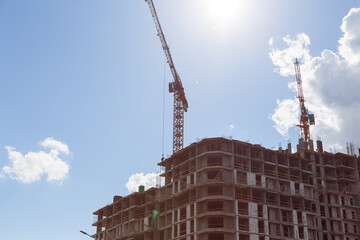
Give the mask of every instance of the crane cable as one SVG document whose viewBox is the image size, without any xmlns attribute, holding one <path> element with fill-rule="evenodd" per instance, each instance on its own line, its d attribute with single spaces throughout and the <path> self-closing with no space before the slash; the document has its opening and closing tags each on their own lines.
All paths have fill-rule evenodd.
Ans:
<svg viewBox="0 0 360 240">
<path fill-rule="evenodd" d="M 165 160 L 164 159 L 164 137 L 165 133 L 164 135 L 165 129 L 165 94 L 166 78 L 166 62 L 167 64 L 166 60 L 164 63 L 164 67 L 163 82 L 163 116 L 161 117 L 163 117 L 162 121 L 163 119 L 163 124 L 162 128 L 163 126 L 162 133 L 162 156 L 161 161 Z"/>
</svg>

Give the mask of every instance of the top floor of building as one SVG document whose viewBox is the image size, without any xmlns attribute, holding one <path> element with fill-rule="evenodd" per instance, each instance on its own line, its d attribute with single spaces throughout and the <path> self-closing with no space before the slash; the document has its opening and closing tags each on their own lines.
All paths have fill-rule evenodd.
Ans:
<svg viewBox="0 0 360 240">
<path fill-rule="evenodd" d="M 322 141 L 317 141 L 317 150 L 304 150 L 293 153 L 289 144 L 288 149 L 284 149 L 273 150 L 265 148 L 260 145 L 243 142 L 236 140 L 221 138 L 208 138 L 192 144 L 157 164 L 165 169 L 162 175 L 165 179 L 165 185 L 178 180 L 204 168 L 240 169 L 246 171 L 276 177 L 283 177 L 292 178 L 296 181 L 303 173 L 310 174 L 315 178 L 316 173 L 320 178 L 321 174 L 320 167 L 327 167 L 326 173 L 329 177 L 340 178 L 347 180 L 357 181 L 356 175 L 358 175 L 359 169 L 359 158 L 341 153 L 334 154 L 323 151 L 322 145 Z"/>
</svg>

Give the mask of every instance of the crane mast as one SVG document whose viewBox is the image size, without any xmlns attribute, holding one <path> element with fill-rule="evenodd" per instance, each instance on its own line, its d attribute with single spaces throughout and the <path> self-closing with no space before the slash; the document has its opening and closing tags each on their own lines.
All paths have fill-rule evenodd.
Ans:
<svg viewBox="0 0 360 240">
<path fill-rule="evenodd" d="M 174 99 L 173 122 L 173 153 L 177 152 L 183 148 L 184 121 L 184 111 L 187 112 L 188 104 L 185 94 L 181 79 L 175 68 L 170 52 L 156 12 L 155 7 L 152 0 L 144 0 L 148 3 L 152 17 L 156 27 L 157 33 L 159 37 L 168 63 L 173 77 L 173 81 L 169 83 L 169 92 L 174 93 Z"/>
<path fill-rule="evenodd" d="M 304 141 L 304 145 L 305 149 L 309 149 L 310 135 L 310 125 L 315 125 L 314 114 L 309 114 L 307 109 L 305 106 L 305 101 L 303 92 L 301 75 L 300 68 L 300 64 L 297 58 L 294 64 L 296 76 L 298 94 L 297 97 L 299 100 L 301 113 L 300 118 L 300 124 L 296 126 L 300 127 L 301 131 L 301 137 Z"/>
</svg>

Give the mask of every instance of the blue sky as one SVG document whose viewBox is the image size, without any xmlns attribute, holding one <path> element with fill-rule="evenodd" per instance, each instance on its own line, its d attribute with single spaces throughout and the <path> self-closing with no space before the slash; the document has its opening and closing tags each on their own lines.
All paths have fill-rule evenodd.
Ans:
<svg viewBox="0 0 360 240">
<path fill-rule="evenodd" d="M 0 137 L 0 209 L 2 213 L 0 239 L 9 240 L 32 239 L 43 240 L 54 239 L 86 239 L 78 230 L 94 233 L 92 212 L 112 201 L 112 195 L 128 195 L 125 185 L 132 174 L 157 172 L 162 152 L 162 116 L 164 83 L 172 80 L 147 4 L 142 0 L 101 1 L 91 0 L 48 1 L 42 0 L 20 1 L 0 0 Z M 287 99 L 290 107 L 295 94 L 287 85 L 296 78 L 282 73 L 287 68 L 278 62 L 291 63 L 295 51 L 302 60 L 304 76 L 312 80 L 303 79 L 305 96 L 315 96 L 308 103 L 319 119 L 313 138 L 322 137 L 326 149 L 341 149 L 347 141 L 359 142 L 360 131 L 356 129 L 360 100 L 350 91 L 353 85 L 359 84 L 357 76 L 358 62 L 350 62 L 351 56 L 357 56 L 359 34 L 355 24 L 360 14 L 350 9 L 360 7 L 359 1 L 302 1 L 276 0 L 272 1 L 210 0 L 154 0 L 155 5 L 176 67 L 183 81 L 189 105 L 185 118 L 185 146 L 203 137 L 232 136 L 236 139 L 261 144 L 266 147 L 285 146 L 288 139 L 295 145 L 299 132 L 292 122 L 276 123 L 270 118 L 277 112 L 279 116 L 293 116 L 297 112 L 284 110 L 277 102 Z M 172 95 L 165 91 L 165 154 L 172 154 Z M 341 85 L 334 89 L 325 89 L 322 84 L 326 79 L 339 82 L 336 73 L 328 77 L 313 69 L 322 69 L 324 74 L 332 66 L 327 59 L 334 59 L 341 72 Z M 16 168 L 11 159 L 31 165 L 33 172 L 26 172 L 29 168 Z M 273 127 L 282 124 L 289 127 L 283 135 Z M 343 18 L 350 14 L 346 26 L 342 31 Z M 287 44 L 282 38 L 288 35 L 293 42 Z M 332 122 L 325 121 L 330 114 Z M 308 36 L 311 44 L 305 43 Z M 334 109 L 326 110 L 331 105 Z"/>
</svg>

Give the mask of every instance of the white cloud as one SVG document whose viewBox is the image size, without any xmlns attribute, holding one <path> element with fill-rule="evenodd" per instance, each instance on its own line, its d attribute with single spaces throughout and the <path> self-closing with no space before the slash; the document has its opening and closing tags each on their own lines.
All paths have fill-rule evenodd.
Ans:
<svg viewBox="0 0 360 240">
<path fill-rule="evenodd" d="M 270 119 L 275 123 L 275 128 L 280 134 L 286 138 L 288 138 L 288 130 L 292 127 L 293 127 L 298 123 L 299 105 L 298 101 L 295 97 L 295 99 L 286 99 L 281 101 L 277 98 L 277 107 L 274 114 L 270 115 Z"/>
<path fill-rule="evenodd" d="M 232 124 L 229 125 L 230 129 L 234 129 L 236 127 Z"/>
<path fill-rule="evenodd" d="M 68 174 L 70 166 L 59 157 L 60 152 L 67 154 L 70 153 L 67 144 L 57 141 L 52 138 L 48 138 L 38 144 L 44 147 L 50 148 L 49 152 L 40 151 L 38 152 L 29 152 L 24 155 L 22 153 L 15 151 L 15 147 L 8 146 L 4 147 L 7 149 L 10 162 L 9 165 L 2 168 L 3 172 L 11 178 L 26 183 L 31 183 L 40 180 L 42 175 L 47 174 L 47 181 L 60 181 L 66 178 Z"/>
<path fill-rule="evenodd" d="M 296 58 L 303 58 L 307 60 L 311 58 L 309 52 L 308 46 L 310 45 L 310 38 L 304 33 L 299 33 L 296 37 L 296 39 L 292 39 L 289 35 L 283 37 L 283 41 L 289 46 L 286 50 L 282 50 L 274 49 L 273 45 L 273 41 L 272 37 L 269 41 L 269 44 L 272 49 L 272 51 L 268 54 L 273 62 L 273 64 L 278 67 L 274 71 L 283 76 L 289 76 L 294 74 L 293 60 Z"/>
<path fill-rule="evenodd" d="M 270 38 L 268 42 L 268 43 L 272 48 L 274 40 L 273 38 L 272 38 Z"/>
<path fill-rule="evenodd" d="M 360 62 L 360 8 L 354 8 L 350 10 L 347 16 L 344 17 L 343 22 L 340 29 L 344 32 L 344 36 L 339 40 L 339 45 L 340 43 L 339 50 L 340 54 L 351 64 L 356 64 Z"/>
<path fill-rule="evenodd" d="M 137 173 L 130 176 L 128 181 L 125 185 L 129 192 L 136 192 L 138 191 L 138 187 L 141 185 L 145 186 L 145 189 L 148 189 L 152 187 L 156 187 L 158 179 L 159 174 L 153 173 L 149 173 L 145 175 L 143 174 L 145 173 L 139 172 L 141 173 Z"/>
<path fill-rule="evenodd" d="M 316 125 L 311 127 L 311 132 L 312 138 L 321 137 L 324 142 L 328 146 L 337 146 L 337 150 L 348 141 L 352 140 L 358 142 L 360 141 L 360 128 L 357 127 L 360 120 L 360 94 L 357 93 L 360 88 L 360 9 L 351 9 L 346 17 L 343 18 L 341 28 L 344 33 L 339 42 L 338 53 L 326 49 L 318 56 L 311 56 L 309 51 L 310 39 L 305 33 L 298 34 L 295 40 L 287 36 L 283 39 L 288 47 L 282 50 L 275 49 L 271 44 L 272 49 L 269 55 L 275 66 L 275 71 L 284 76 L 294 75 L 294 67 L 293 63 L 295 58 L 301 59 L 301 70 L 304 94 L 307 108 L 315 114 L 316 121 Z M 292 99 L 286 99 L 278 102 L 278 106 L 270 117 L 274 121 L 276 130 L 284 136 L 287 136 L 289 127 L 294 126 L 294 118 L 299 119 L 298 113 L 292 108 L 283 106 L 286 101 L 295 101 Z M 289 83 L 288 86 L 293 91 L 295 84 L 295 77 L 293 77 L 293 82 Z"/>
<path fill-rule="evenodd" d="M 38 143 L 42 146 L 54 150 L 67 154 L 69 154 L 69 149 L 67 145 L 67 144 L 61 142 L 56 140 L 51 137 L 48 138 L 47 138 L 42 142 Z"/>
</svg>

